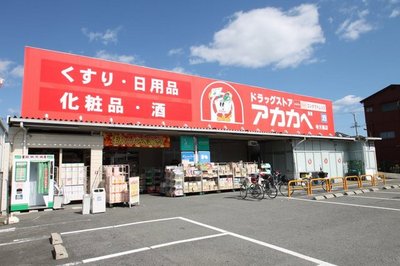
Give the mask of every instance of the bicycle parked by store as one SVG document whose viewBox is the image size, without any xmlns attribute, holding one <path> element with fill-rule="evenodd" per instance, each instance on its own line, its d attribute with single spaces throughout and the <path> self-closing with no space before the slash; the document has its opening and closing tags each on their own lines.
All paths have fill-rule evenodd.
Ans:
<svg viewBox="0 0 400 266">
<path fill-rule="evenodd" d="M 313 172 L 300 179 L 304 180 L 301 182 L 301 186 L 306 189 L 311 183 L 312 182 L 313 182 L 312 185 L 315 186 L 321 186 L 321 188 L 325 191 L 331 190 L 332 188 L 332 184 L 330 184 L 328 179 L 327 178 L 328 173 L 324 172 L 321 170 L 318 172 Z M 321 180 L 311 180 L 315 178 L 321 178 Z"/>
<path fill-rule="evenodd" d="M 273 171 L 274 180 L 277 188 L 278 188 L 279 192 L 282 196 L 289 196 L 288 191 L 288 187 L 289 181 L 292 179 L 287 178 L 286 175 L 282 174 L 279 170 L 274 170 L 276 171 Z M 292 195 L 294 190 L 292 189 L 291 190 L 290 195 Z M 292 188 L 294 186 L 294 184 L 291 184 Z"/>
<path fill-rule="evenodd" d="M 269 175 L 264 173 L 259 173 L 257 177 L 262 178 L 261 184 L 265 194 L 267 194 L 268 197 L 272 199 L 277 197 L 278 191 L 278 189 L 275 182 L 274 177 L 273 175 Z"/>
<path fill-rule="evenodd" d="M 245 200 L 248 195 L 255 199 L 263 199 L 264 197 L 264 193 L 265 193 L 263 188 L 262 185 L 260 185 L 258 176 L 251 175 L 253 176 L 244 178 L 241 184 L 240 189 L 240 197 Z"/>
</svg>

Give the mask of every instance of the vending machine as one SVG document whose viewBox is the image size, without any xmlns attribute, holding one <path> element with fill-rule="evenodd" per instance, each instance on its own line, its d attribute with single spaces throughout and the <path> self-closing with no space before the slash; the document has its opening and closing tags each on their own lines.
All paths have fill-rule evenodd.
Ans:
<svg viewBox="0 0 400 266">
<path fill-rule="evenodd" d="M 15 155 L 13 162 L 11 189 L 11 207 L 10 212 L 33 209 L 49 208 L 53 208 L 54 188 L 54 155 Z"/>
</svg>

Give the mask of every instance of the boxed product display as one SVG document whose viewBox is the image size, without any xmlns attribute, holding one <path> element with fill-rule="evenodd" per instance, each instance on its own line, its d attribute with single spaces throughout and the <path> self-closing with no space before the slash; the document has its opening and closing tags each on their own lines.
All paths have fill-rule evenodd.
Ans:
<svg viewBox="0 0 400 266">
<path fill-rule="evenodd" d="M 166 195 L 170 195 L 170 188 L 174 188 L 177 192 L 183 190 L 183 194 L 227 190 L 240 188 L 240 183 L 243 178 L 257 172 L 258 170 L 258 164 L 256 163 L 239 162 L 223 163 L 205 163 L 194 165 L 186 164 L 182 166 L 167 166 L 165 172 L 165 180 L 163 183 L 163 188 Z M 176 171 L 180 171 L 178 176 Z"/>
<path fill-rule="evenodd" d="M 161 186 L 166 196 L 170 196 L 172 197 L 179 196 L 183 196 L 184 194 L 184 186 L 187 184 L 184 184 L 184 179 L 185 173 L 184 175 L 183 167 L 173 166 L 167 166 L 165 170 L 164 181 L 163 181 Z"/>
<path fill-rule="evenodd" d="M 106 203 L 110 204 L 119 203 L 124 203 L 129 202 L 128 178 L 129 174 L 129 165 L 107 165 L 103 167 L 103 172 L 105 180 Z"/>
<path fill-rule="evenodd" d="M 59 184 L 62 189 L 64 197 L 64 204 L 68 204 L 71 201 L 82 200 L 84 195 L 86 192 L 86 182 L 87 178 L 86 173 L 86 166 L 82 163 L 65 163 L 60 165 L 59 174 L 59 181 L 58 179 Z"/>
</svg>

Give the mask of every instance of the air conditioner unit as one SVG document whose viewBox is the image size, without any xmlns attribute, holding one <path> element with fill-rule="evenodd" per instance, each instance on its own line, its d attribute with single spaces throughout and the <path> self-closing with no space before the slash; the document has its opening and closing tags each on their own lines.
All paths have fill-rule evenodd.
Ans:
<svg viewBox="0 0 400 266">
<path fill-rule="evenodd" d="M 248 146 L 258 146 L 259 145 L 257 141 L 248 141 Z"/>
</svg>

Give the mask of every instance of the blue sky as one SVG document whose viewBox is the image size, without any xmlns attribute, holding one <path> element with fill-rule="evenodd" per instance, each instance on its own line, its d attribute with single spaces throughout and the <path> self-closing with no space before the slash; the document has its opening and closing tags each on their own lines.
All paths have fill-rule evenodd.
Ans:
<svg viewBox="0 0 400 266">
<path fill-rule="evenodd" d="M 359 124 L 365 125 L 363 109 L 359 101 L 388 85 L 400 83 L 400 0 L 366 0 L 362 1 L 328 0 L 311 1 L 281 0 L 216 0 L 212 1 L 168 0 L 107 1 L 103 0 L 37 1 L 6 0 L 1 2 L 0 43 L 0 75 L 5 81 L 0 91 L 0 117 L 4 118 L 8 115 L 19 115 L 23 75 L 24 47 L 29 46 L 100 58 L 190 74 L 327 99 L 334 101 L 335 130 L 353 135 L 353 112 Z M 365 135 L 366 131 L 361 128 L 358 132 Z"/>
</svg>

